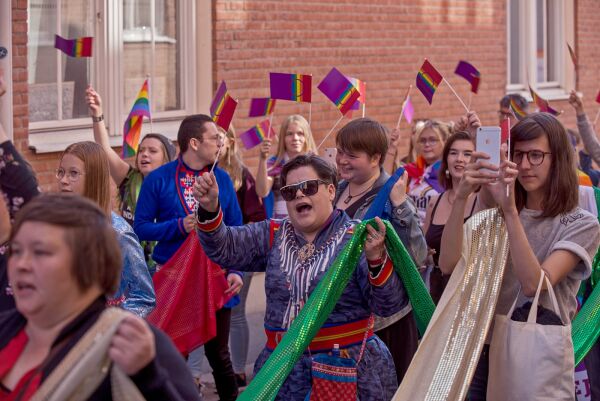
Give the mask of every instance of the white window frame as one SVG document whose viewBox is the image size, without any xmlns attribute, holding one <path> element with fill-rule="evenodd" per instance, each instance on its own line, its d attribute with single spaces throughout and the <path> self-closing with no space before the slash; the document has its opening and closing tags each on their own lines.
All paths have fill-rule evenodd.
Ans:
<svg viewBox="0 0 600 401">
<path fill-rule="evenodd" d="M 182 109 L 159 112 L 152 111 L 153 119 L 152 126 L 153 132 L 160 132 L 175 140 L 180 121 L 187 115 L 197 112 L 199 105 L 203 106 L 211 100 L 198 93 L 202 90 L 212 93 L 212 17 L 211 2 L 198 2 L 186 0 L 178 0 L 180 21 L 178 25 L 181 54 L 180 68 L 181 96 Z M 122 22 L 123 14 L 123 2 L 115 0 L 93 0 L 95 19 L 94 57 L 91 65 L 94 84 L 103 97 L 105 119 L 109 133 L 111 146 L 122 146 L 122 127 L 131 105 L 124 105 L 124 70 L 122 64 L 124 31 Z M 91 118 L 49 122 L 29 123 L 29 146 L 37 153 L 45 153 L 61 151 L 74 142 L 93 139 Z M 150 132 L 149 122 L 145 121 L 144 133 Z M 203 24 L 196 24 L 197 18 L 203 18 Z M 202 27 L 201 32 L 196 30 L 196 26 Z"/>
<path fill-rule="evenodd" d="M 8 53 L 5 58 L 0 60 L 0 67 L 3 71 L 5 80 L 7 87 L 7 92 L 0 99 L 0 120 L 7 135 L 11 139 L 13 139 L 13 121 L 12 70 L 12 14 L 10 1 L 0 1 L 0 43 L 7 48 Z"/>
<path fill-rule="evenodd" d="M 566 42 L 575 47 L 575 14 L 574 5 L 571 0 L 557 0 L 559 9 L 555 14 L 560 17 L 555 27 L 558 31 L 558 39 L 553 50 L 561 62 L 558 66 L 558 81 L 538 83 L 537 79 L 536 34 L 536 0 L 520 0 L 518 4 L 520 16 L 519 20 L 520 30 L 524 36 L 521 40 L 521 72 L 522 82 L 517 84 L 510 84 L 511 53 L 510 8 L 511 1 L 507 1 L 507 79 L 506 92 L 522 94 L 528 101 L 532 101 L 527 82 L 528 76 L 531 87 L 542 97 L 547 100 L 561 100 L 568 99 L 570 90 L 575 89 L 575 70 L 567 49 Z"/>
</svg>

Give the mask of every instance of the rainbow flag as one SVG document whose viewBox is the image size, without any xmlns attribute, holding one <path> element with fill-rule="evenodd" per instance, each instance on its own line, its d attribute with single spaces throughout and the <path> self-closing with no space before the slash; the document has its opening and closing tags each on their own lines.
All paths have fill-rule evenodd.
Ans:
<svg viewBox="0 0 600 401">
<path fill-rule="evenodd" d="M 85 37 L 73 39 L 65 39 L 58 35 L 55 35 L 55 43 L 54 47 L 69 56 L 77 58 L 84 57 L 92 57 L 92 49 L 93 37 Z"/>
<path fill-rule="evenodd" d="M 529 87 L 531 95 L 533 99 L 533 101 L 537 106 L 540 112 L 544 112 L 549 113 L 555 116 L 557 116 L 562 113 L 550 107 L 549 102 L 546 100 L 542 98 L 534 91 L 533 91 L 531 87 Z"/>
<path fill-rule="evenodd" d="M 455 74 L 456 74 L 462 77 L 466 80 L 471 84 L 471 92 L 476 93 L 478 92 L 478 88 L 480 81 L 481 76 L 479 71 L 471 64 L 465 61 L 461 60 L 458 64 L 455 70 Z"/>
<path fill-rule="evenodd" d="M 250 109 L 248 117 L 254 117 L 270 115 L 272 113 L 273 113 L 276 101 L 275 99 L 267 98 L 252 98 L 251 101 Z"/>
<path fill-rule="evenodd" d="M 520 120 L 527 116 L 527 113 L 521 108 L 518 105 L 515 101 L 511 96 L 510 103 L 510 107 L 513 112 L 513 113 L 518 120 Z"/>
<path fill-rule="evenodd" d="M 243 144 L 246 149 L 250 149 L 260 144 L 266 137 L 270 137 L 274 133 L 270 125 L 270 121 L 267 119 L 256 125 L 240 135 L 240 138 Z"/>
<path fill-rule="evenodd" d="M 416 86 L 422 93 L 429 103 L 432 104 L 433 96 L 439 85 L 443 79 L 443 77 L 433 66 L 426 58 L 418 73 L 416 77 Z"/>
<path fill-rule="evenodd" d="M 143 121 L 143 117 L 145 116 L 151 119 L 151 116 L 149 102 L 149 91 L 148 80 L 146 79 L 141 88 L 130 112 L 124 124 L 122 154 L 123 158 L 134 156 L 137 152 L 140 138 Z"/>
<path fill-rule="evenodd" d="M 311 95 L 312 75 L 293 74 L 285 73 L 278 73 L 270 72 L 270 97 L 273 99 L 289 100 L 299 102 L 311 102 Z"/>
<path fill-rule="evenodd" d="M 318 86 L 318 89 L 329 98 L 344 115 L 348 112 L 360 96 L 361 95 L 358 90 L 347 77 L 335 68 L 332 68 L 325 78 L 321 82 Z"/>
<path fill-rule="evenodd" d="M 232 120 L 238 102 L 232 98 L 228 93 L 226 85 L 224 81 L 222 81 L 211 104 L 210 109 L 211 117 L 215 123 L 226 131 L 227 131 Z"/>
<path fill-rule="evenodd" d="M 351 110 L 359 110 L 361 105 L 362 104 L 366 104 L 366 82 L 360 80 L 356 78 L 348 77 L 348 78 L 352 83 L 355 88 L 357 88 L 360 94 L 359 98 L 354 103 L 351 108 Z"/>
</svg>

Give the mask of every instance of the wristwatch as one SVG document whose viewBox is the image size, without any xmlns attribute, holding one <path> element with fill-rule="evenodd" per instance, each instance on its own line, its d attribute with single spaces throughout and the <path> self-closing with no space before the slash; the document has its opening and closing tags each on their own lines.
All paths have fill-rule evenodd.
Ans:
<svg viewBox="0 0 600 401">
<path fill-rule="evenodd" d="M 91 117 L 93 122 L 95 123 L 100 122 L 104 120 L 104 116 L 103 114 L 99 116 L 98 117 L 94 116 Z"/>
</svg>

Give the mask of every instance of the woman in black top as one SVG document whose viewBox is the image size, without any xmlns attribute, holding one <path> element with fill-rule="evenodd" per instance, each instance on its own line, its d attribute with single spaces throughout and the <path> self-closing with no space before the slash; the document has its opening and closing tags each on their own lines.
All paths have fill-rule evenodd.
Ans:
<svg viewBox="0 0 600 401">
<path fill-rule="evenodd" d="M 442 234 L 446 223 L 449 217 L 455 197 L 455 189 L 460 181 L 466 165 L 469 161 L 472 153 L 475 149 L 475 142 L 469 133 L 462 131 L 454 134 L 449 137 L 444 147 L 441 166 L 438 180 L 446 190 L 442 193 L 432 198 L 428 206 L 424 226 L 425 236 L 432 258 L 433 269 L 430 278 L 430 292 L 436 305 L 444 290 L 450 276 L 443 276 L 438 264 Z M 469 198 L 465 216 L 465 221 L 474 213 L 477 194 L 472 194 Z"/>
</svg>

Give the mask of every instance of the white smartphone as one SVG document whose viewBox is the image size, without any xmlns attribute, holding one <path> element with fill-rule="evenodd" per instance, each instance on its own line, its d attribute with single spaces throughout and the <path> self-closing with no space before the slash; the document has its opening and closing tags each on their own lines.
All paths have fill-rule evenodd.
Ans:
<svg viewBox="0 0 600 401">
<path fill-rule="evenodd" d="M 477 128 L 476 141 L 476 150 L 479 152 L 484 152 L 490 156 L 488 162 L 499 167 L 500 162 L 501 140 L 501 131 L 500 127 L 494 126 L 485 126 Z"/>
<path fill-rule="evenodd" d="M 336 167 L 336 163 L 337 149 L 335 148 L 325 148 L 324 151 L 323 158 L 327 161 L 333 166 Z"/>
</svg>

